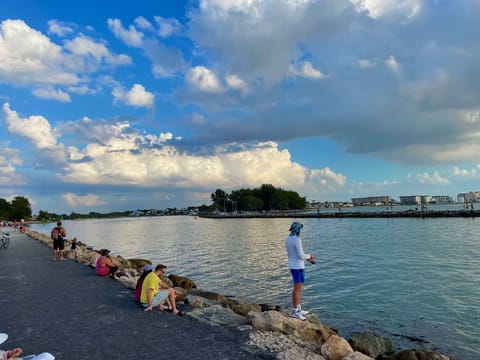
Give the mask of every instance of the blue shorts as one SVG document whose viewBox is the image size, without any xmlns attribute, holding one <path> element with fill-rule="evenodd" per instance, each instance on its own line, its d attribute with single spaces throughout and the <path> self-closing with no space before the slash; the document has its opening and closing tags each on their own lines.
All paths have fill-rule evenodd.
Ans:
<svg viewBox="0 0 480 360">
<path fill-rule="evenodd" d="M 304 283 L 305 280 L 304 269 L 290 269 L 293 278 L 293 282 L 296 283 Z"/>
<path fill-rule="evenodd" d="M 155 307 L 159 306 L 167 300 L 169 293 L 169 291 L 167 290 L 159 290 L 154 296 L 152 300 L 152 306 Z M 148 304 L 142 303 L 143 307 L 148 307 Z"/>
</svg>

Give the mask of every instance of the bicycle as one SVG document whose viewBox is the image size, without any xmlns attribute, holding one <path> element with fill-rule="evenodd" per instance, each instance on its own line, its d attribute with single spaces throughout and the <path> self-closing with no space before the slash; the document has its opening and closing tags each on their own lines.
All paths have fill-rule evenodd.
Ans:
<svg viewBox="0 0 480 360">
<path fill-rule="evenodd" d="M 10 234 L 8 233 L 2 232 L 2 235 L 0 243 L 0 249 L 7 249 L 10 243 Z"/>
</svg>

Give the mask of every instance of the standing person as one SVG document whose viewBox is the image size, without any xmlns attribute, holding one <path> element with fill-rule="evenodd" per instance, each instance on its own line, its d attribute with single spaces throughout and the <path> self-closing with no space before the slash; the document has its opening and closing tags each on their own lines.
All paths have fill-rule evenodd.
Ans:
<svg viewBox="0 0 480 360">
<path fill-rule="evenodd" d="M 302 286 L 305 280 L 304 269 L 305 269 L 305 265 L 304 261 L 307 260 L 314 264 L 314 256 L 311 254 L 305 254 L 303 248 L 302 243 L 299 237 L 300 232 L 304 225 L 298 222 L 293 222 L 290 227 L 290 234 L 286 239 L 285 243 L 289 262 L 289 266 L 293 279 L 294 286 L 293 288 L 292 297 L 293 309 L 290 316 L 301 320 L 306 320 L 307 311 L 302 310 L 300 303 Z"/>
<path fill-rule="evenodd" d="M 62 223 L 61 221 L 57 221 L 57 226 L 51 230 L 51 237 L 53 241 L 52 253 L 53 261 L 56 261 L 56 254 L 58 250 L 60 254 L 60 260 L 65 260 L 64 257 L 64 239 L 66 236 L 66 230 L 62 227 Z"/>
<path fill-rule="evenodd" d="M 161 281 L 160 277 L 165 271 L 167 267 L 164 265 L 160 264 L 155 267 L 155 269 L 147 275 L 143 283 L 142 287 L 140 300 L 145 311 L 152 311 L 154 306 L 162 310 L 162 304 L 167 301 L 169 309 L 173 314 L 181 316 L 185 314 L 183 311 L 179 311 L 176 306 L 176 295 L 174 289 L 170 287 L 165 283 Z"/>
<path fill-rule="evenodd" d="M 76 249 L 77 243 L 77 239 L 75 236 L 72 240 L 71 245 L 71 251 L 75 259 L 77 259 L 77 247 Z"/>
</svg>

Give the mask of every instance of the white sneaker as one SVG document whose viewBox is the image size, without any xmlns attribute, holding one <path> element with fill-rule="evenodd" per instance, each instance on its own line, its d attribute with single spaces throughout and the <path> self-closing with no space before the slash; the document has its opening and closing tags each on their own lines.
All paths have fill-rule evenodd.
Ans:
<svg viewBox="0 0 480 360">
<path fill-rule="evenodd" d="M 298 312 L 302 315 L 304 316 L 309 314 L 309 311 L 303 310 L 302 310 L 301 306 L 298 306 L 296 310 Z"/>
<path fill-rule="evenodd" d="M 298 319 L 303 321 L 306 320 L 306 317 L 300 313 L 300 312 L 295 309 L 296 310 L 292 310 L 291 314 L 290 312 L 290 317 Z"/>
</svg>

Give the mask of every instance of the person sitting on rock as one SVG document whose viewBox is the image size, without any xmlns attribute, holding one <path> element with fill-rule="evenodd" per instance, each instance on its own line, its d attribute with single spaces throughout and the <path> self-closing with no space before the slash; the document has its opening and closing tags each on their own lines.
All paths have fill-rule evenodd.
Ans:
<svg viewBox="0 0 480 360">
<path fill-rule="evenodd" d="M 143 273 L 142 273 L 137 281 L 134 295 L 135 301 L 140 302 L 142 287 L 144 281 L 146 277 L 153 269 L 153 265 L 147 264 L 146 264 L 143 269 Z"/>
<path fill-rule="evenodd" d="M 145 311 L 152 311 L 154 307 L 158 307 L 162 312 L 162 304 L 166 301 L 168 304 L 169 309 L 173 314 L 181 316 L 185 314 L 183 311 L 179 311 L 176 306 L 176 295 L 174 289 L 169 286 L 165 283 L 161 281 L 160 277 L 165 271 L 167 267 L 162 264 L 158 264 L 152 272 L 147 275 L 143 283 L 140 300 Z"/>
<path fill-rule="evenodd" d="M 106 249 L 103 249 L 101 255 L 97 260 L 96 265 L 96 274 L 100 276 L 108 276 L 113 279 L 115 274 L 118 269 L 118 267 L 114 265 L 113 261 L 110 255 L 109 256 L 110 251 Z"/>
</svg>

